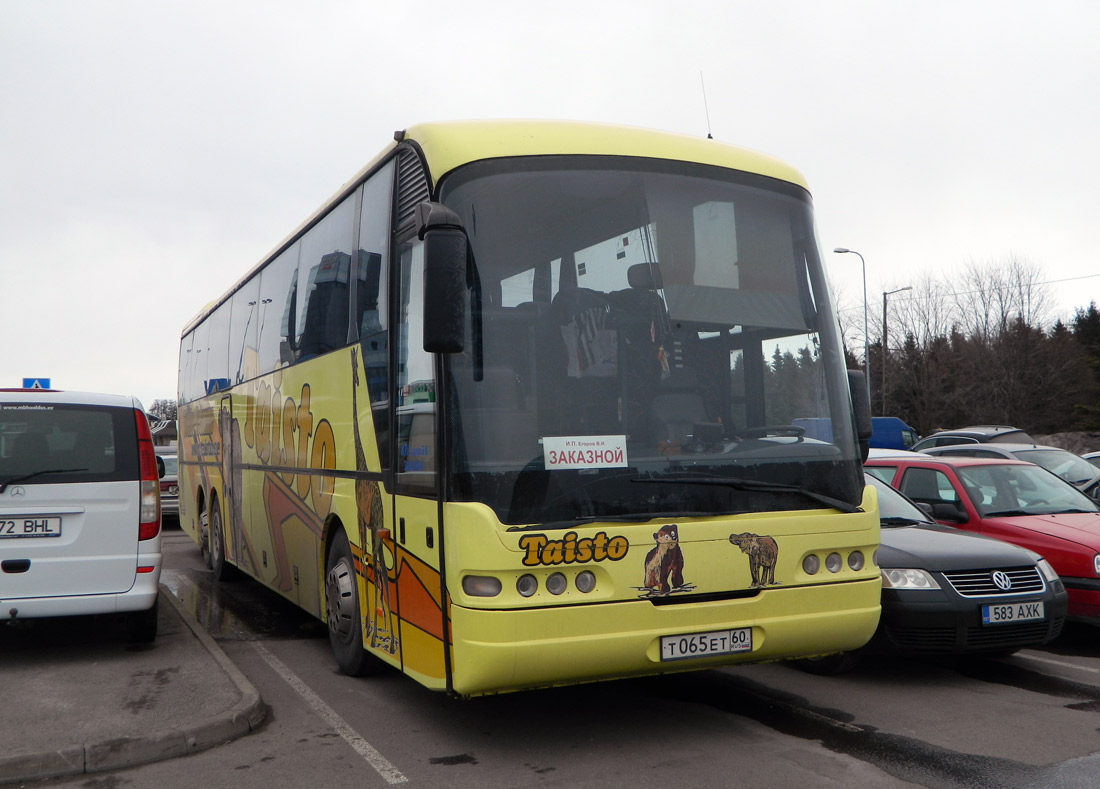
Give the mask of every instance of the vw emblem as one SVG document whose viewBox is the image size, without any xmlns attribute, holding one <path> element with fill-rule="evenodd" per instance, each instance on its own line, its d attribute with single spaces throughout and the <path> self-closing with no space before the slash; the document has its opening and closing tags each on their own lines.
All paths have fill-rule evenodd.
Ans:
<svg viewBox="0 0 1100 789">
<path fill-rule="evenodd" d="M 1012 586 L 1012 581 L 1006 573 L 1002 571 L 997 571 L 992 574 L 992 579 L 995 585 L 1000 589 L 1006 591 L 1010 590 Z"/>
<path fill-rule="evenodd" d="M 12 499 L 22 499 L 25 495 L 25 488 L 21 486 L 15 486 L 10 490 L 10 495 Z"/>
</svg>

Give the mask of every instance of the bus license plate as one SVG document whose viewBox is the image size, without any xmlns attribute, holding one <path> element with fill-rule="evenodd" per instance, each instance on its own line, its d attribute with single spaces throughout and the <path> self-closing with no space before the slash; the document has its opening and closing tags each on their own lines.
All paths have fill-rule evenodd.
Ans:
<svg viewBox="0 0 1100 789">
<path fill-rule="evenodd" d="M 1045 618 L 1044 603 L 1039 601 L 1034 603 L 1022 603 L 991 605 L 982 605 L 982 620 L 983 626 L 987 626 L 1013 622 L 1041 620 Z"/>
<path fill-rule="evenodd" d="M 0 538 L 45 537 L 61 537 L 61 517 L 44 517 L 18 516 L 13 518 L 0 518 Z"/>
<path fill-rule="evenodd" d="M 661 661 L 668 661 L 752 652 L 752 628 L 739 628 L 737 629 L 661 637 Z"/>
</svg>

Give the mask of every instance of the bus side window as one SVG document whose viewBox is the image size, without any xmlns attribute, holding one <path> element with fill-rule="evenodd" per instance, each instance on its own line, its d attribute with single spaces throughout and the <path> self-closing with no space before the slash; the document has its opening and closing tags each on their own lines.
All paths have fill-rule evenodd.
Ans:
<svg viewBox="0 0 1100 789">
<path fill-rule="evenodd" d="M 394 164 L 390 162 L 364 184 L 356 261 L 354 303 L 354 328 L 358 337 L 381 468 L 390 468 L 389 324 L 388 296 L 389 284 L 390 218 L 391 213 Z"/>
<path fill-rule="evenodd" d="M 354 231 L 355 198 L 349 196 L 306 233 L 301 242 L 301 252 L 296 310 L 296 358 L 301 359 L 322 354 L 346 346 L 348 333 L 349 299 L 351 253 Z"/>
<path fill-rule="evenodd" d="M 296 242 L 265 267 L 260 273 L 259 336 L 257 354 L 259 374 L 269 373 L 290 363 L 292 356 L 290 348 L 290 333 L 292 329 L 289 324 L 294 314 L 293 298 L 296 290 L 299 250 L 300 245 Z"/>
<path fill-rule="evenodd" d="M 433 355 L 423 349 L 424 242 L 414 240 L 402 244 L 398 252 L 399 264 L 399 296 L 395 326 L 397 338 L 394 396 L 397 429 L 395 469 L 398 486 L 410 492 L 430 495 L 436 490 L 436 447 L 435 425 L 436 391 Z"/>
</svg>

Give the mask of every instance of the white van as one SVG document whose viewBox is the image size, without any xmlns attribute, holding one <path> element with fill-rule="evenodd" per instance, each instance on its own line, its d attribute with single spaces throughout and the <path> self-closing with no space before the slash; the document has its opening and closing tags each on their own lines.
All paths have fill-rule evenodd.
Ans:
<svg viewBox="0 0 1100 789">
<path fill-rule="evenodd" d="M 158 588 L 162 562 L 158 468 L 148 423 L 142 404 L 133 397 L 48 390 L 0 390 L 0 622 L 41 617 L 123 613 L 133 640 L 152 641 L 156 636 Z"/>
</svg>

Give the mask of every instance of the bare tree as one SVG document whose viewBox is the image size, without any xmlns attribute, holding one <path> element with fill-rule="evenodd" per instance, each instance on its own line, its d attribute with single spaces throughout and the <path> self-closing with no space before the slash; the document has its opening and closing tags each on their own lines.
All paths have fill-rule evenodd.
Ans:
<svg viewBox="0 0 1100 789">
<path fill-rule="evenodd" d="M 148 414 L 162 421 L 175 421 L 177 418 L 177 401 L 166 399 L 155 399 L 152 403 L 148 410 Z"/>
<path fill-rule="evenodd" d="M 1016 320 L 1022 320 L 1026 325 L 1040 327 L 1049 319 L 1049 290 L 1043 282 L 1044 278 L 1040 267 L 1026 260 L 1013 256 L 1006 263 L 1000 264 L 991 261 L 981 264 L 971 260 L 963 268 L 955 298 L 956 317 L 966 333 L 971 336 L 988 338 L 1005 335 Z"/>
</svg>

